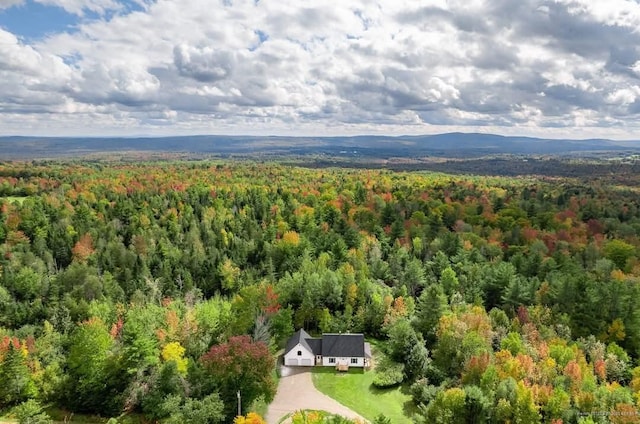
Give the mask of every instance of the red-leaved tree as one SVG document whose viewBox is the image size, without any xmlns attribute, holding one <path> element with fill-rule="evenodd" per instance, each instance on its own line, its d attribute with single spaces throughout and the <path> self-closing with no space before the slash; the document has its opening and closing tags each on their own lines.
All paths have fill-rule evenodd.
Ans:
<svg viewBox="0 0 640 424">
<path fill-rule="evenodd" d="M 275 393 L 275 386 L 272 374 L 275 366 L 275 362 L 266 344 L 262 342 L 253 342 L 250 336 L 236 336 L 230 338 L 227 343 L 213 346 L 209 351 L 200 358 L 205 370 L 215 382 L 219 390 L 220 396 L 225 405 L 225 414 L 229 417 L 235 416 L 234 412 L 237 411 L 237 394 L 240 390 L 243 412 L 258 396 L 264 396 L 267 401 L 271 400 Z"/>
</svg>

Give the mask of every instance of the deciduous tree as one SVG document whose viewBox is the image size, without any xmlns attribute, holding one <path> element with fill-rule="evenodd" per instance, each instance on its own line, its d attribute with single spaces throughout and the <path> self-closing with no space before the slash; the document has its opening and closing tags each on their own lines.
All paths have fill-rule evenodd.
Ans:
<svg viewBox="0 0 640 424">
<path fill-rule="evenodd" d="M 225 416 L 233 417 L 238 398 L 238 391 L 241 397 L 243 411 L 254 400 L 261 396 L 270 401 L 275 393 L 275 388 L 272 373 L 275 366 L 275 362 L 269 351 L 268 347 L 262 342 L 253 342 L 249 336 L 235 336 L 230 338 L 228 342 L 212 347 L 200 360 L 206 371 L 216 382 L 222 399 L 225 405 Z"/>
</svg>

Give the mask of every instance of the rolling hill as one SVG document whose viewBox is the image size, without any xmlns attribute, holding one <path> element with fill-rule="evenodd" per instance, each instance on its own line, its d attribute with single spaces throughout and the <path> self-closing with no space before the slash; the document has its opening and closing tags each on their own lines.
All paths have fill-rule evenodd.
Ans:
<svg viewBox="0 0 640 424">
<path fill-rule="evenodd" d="M 513 137 L 488 134 L 466 133 L 445 133 L 447 134 L 412 136 L 292 137 L 274 136 L 234 136 L 212 135 L 130 138 L 105 137 L 85 138 L 12 136 L 0 137 L 0 159 L 21 159 L 75 157 L 85 157 L 90 155 L 131 152 L 180 153 L 199 155 L 283 155 L 318 155 L 386 158 L 393 157 L 456 157 L 469 158 L 503 154 L 520 155 L 578 155 L 604 153 L 640 152 L 640 141 L 617 141 L 602 139 L 573 140 L 569 139 L 547 139 L 524 137 Z"/>
</svg>

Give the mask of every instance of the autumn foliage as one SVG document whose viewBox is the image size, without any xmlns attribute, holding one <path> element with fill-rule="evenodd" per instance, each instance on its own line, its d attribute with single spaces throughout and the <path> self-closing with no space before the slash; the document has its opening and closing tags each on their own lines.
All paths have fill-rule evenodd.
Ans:
<svg viewBox="0 0 640 424">
<path fill-rule="evenodd" d="M 529 176 L 511 178 L 363 169 L 297 167 L 270 162 L 196 161 L 137 162 L 127 161 L 0 163 L 0 410 L 27 399 L 74 410 L 116 417 L 124 410 L 142 414 L 149 420 L 184 420 L 216 413 L 230 423 L 236 415 L 238 390 L 246 413 L 256 397 L 274 395 L 273 356 L 295 330 L 363 333 L 379 342 L 380 350 L 404 365 L 403 386 L 427 422 L 528 422 L 573 422 L 599 411 L 620 422 L 636 412 L 640 403 L 640 258 L 640 209 L 637 198 L 639 176 L 615 174 L 589 179 Z M 259 420 L 255 415 L 243 415 L 245 422 Z"/>
<path fill-rule="evenodd" d="M 220 385 L 223 401 L 229 402 L 236 398 L 236 394 L 239 390 L 246 405 L 250 404 L 253 400 L 262 395 L 269 401 L 275 394 L 275 388 L 273 379 L 271 374 L 275 366 L 275 361 L 264 342 L 253 342 L 249 336 L 233 336 L 225 343 L 218 345 L 212 346 L 208 352 L 202 356 L 200 360 L 208 374 Z"/>
</svg>

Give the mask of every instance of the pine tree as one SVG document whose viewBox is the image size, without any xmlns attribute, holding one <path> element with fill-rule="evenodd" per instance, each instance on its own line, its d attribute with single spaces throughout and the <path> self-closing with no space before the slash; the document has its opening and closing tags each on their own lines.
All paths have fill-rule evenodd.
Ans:
<svg viewBox="0 0 640 424">
<path fill-rule="evenodd" d="M 436 334 L 437 326 L 441 316 L 445 313 L 447 306 L 447 300 L 441 286 L 435 284 L 426 288 L 419 297 L 417 302 L 415 318 L 413 322 L 414 327 L 418 332 L 422 334 L 426 342 L 427 346 L 433 346 L 436 340 Z"/>
<path fill-rule="evenodd" d="M 30 377 L 30 372 L 25 360 L 25 352 L 20 347 L 10 343 L 6 354 L 3 361 L 0 365 L 0 406 L 7 406 L 16 404 L 26 400 L 31 396 L 35 394 L 35 387 Z"/>
</svg>

